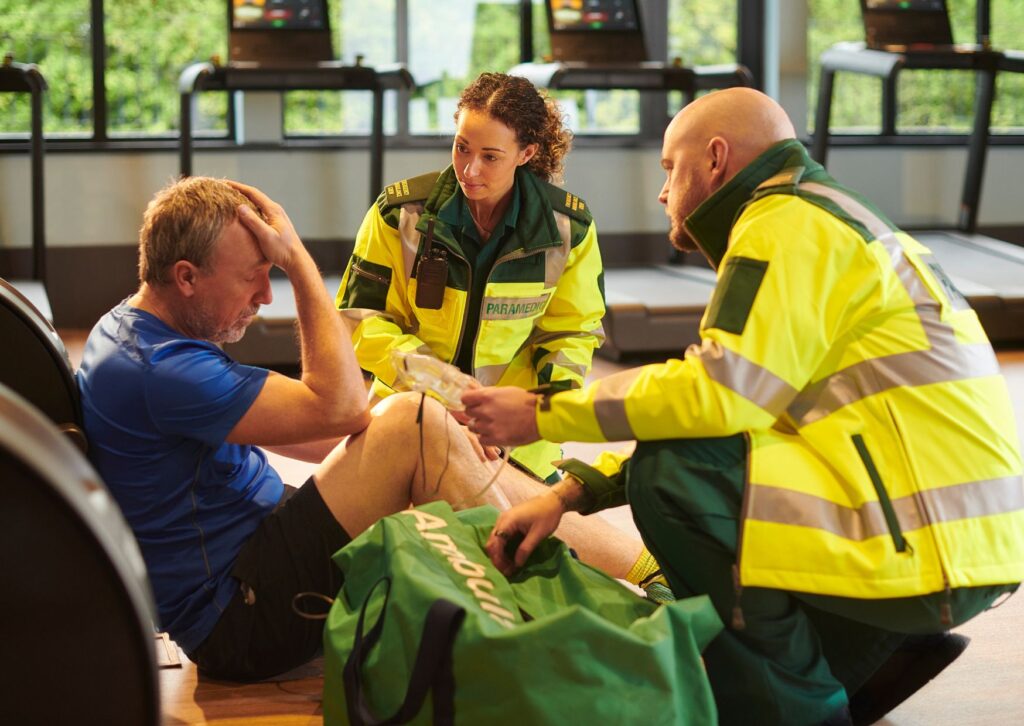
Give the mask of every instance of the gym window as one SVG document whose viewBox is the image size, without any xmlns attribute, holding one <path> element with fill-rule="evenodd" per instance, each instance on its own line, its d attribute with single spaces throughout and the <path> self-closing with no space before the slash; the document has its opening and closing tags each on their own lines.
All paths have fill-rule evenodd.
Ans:
<svg viewBox="0 0 1024 726">
<path fill-rule="evenodd" d="M 16 61 L 38 63 L 50 85 L 44 126 L 49 140 L 173 145 L 179 126 L 178 75 L 188 63 L 226 56 L 225 0 L 179 0 L 171 4 L 133 0 L 0 0 L 0 52 L 11 53 Z M 482 70 L 506 70 L 519 60 L 519 0 L 330 0 L 336 56 L 351 64 L 359 56 L 368 66 L 402 62 L 412 69 L 419 86 L 414 92 L 385 93 L 385 131 L 396 143 L 432 143 L 451 132 L 455 99 L 462 87 Z M 666 18 L 665 23 L 646 23 L 652 53 L 690 65 L 736 62 L 744 9 L 755 14 L 763 0 L 643 0 L 649 12 Z M 681 94 L 669 93 L 666 103 L 631 90 L 556 92 L 580 138 L 614 135 L 620 143 L 632 139 L 656 141 L 663 120 L 682 105 Z M 898 126 L 900 133 L 920 137 L 965 133 L 970 129 L 974 97 L 970 72 L 912 71 L 900 74 Z M 288 92 L 283 109 L 285 136 L 342 139 L 369 134 L 371 97 L 367 91 L 321 92 Z M 813 126 L 820 53 L 835 41 L 861 39 L 863 31 L 857 2 L 849 0 L 808 0 L 807 114 Z M 837 76 L 832 132 L 873 136 L 880 131 L 881 95 L 877 79 L 842 73 Z M 992 129 L 994 136 L 1024 135 L 1024 74 L 999 74 Z M 993 46 L 1018 47 L 1024 34 L 1024 4 L 1015 0 L 991 0 Z M 199 93 L 195 135 L 210 138 L 231 137 L 227 93 Z M 29 99 L 23 94 L 0 94 L 0 140 L 24 142 L 29 126 Z M 949 3 L 957 42 L 974 41 L 974 0 Z M 533 0 L 534 48 L 537 58 L 547 53 L 546 24 L 541 2 Z"/>
<path fill-rule="evenodd" d="M 49 0 L 45 3 L 0 0 L 0 49 L 18 61 L 38 64 L 50 86 L 46 99 L 45 128 L 48 138 L 98 142 L 172 142 L 178 136 L 179 116 L 178 75 L 191 62 L 226 57 L 225 0 L 179 0 L 173 4 L 135 0 Z M 385 133 L 400 139 L 433 138 L 451 133 L 455 100 L 462 87 L 483 70 L 506 70 L 519 61 L 519 0 L 331 0 L 331 17 L 336 56 L 351 64 L 359 57 L 369 66 L 401 62 L 412 68 L 419 87 L 411 93 L 387 92 L 385 99 Z M 651 51 L 692 64 L 736 61 L 737 3 L 753 0 L 645 0 L 653 13 L 667 15 L 668 33 L 648 22 L 648 34 L 660 35 Z M 287 93 L 283 111 L 285 134 L 290 137 L 342 137 L 369 134 L 371 97 L 367 91 L 325 92 L 297 91 Z M 637 136 L 642 128 L 658 128 L 658 120 L 641 124 L 641 116 L 658 107 L 643 103 L 635 90 L 557 92 L 574 130 L 581 135 Z M 195 135 L 209 138 L 230 137 L 228 94 L 199 93 Z M 0 138 L 23 141 L 29 128 L 29 100 L 21 94 L 0 94 Z M 534 46 L 538 58 L 547 52 L 546 20 L 541 2 L 533 0 Z M 670 94 L 668 114 L 681 104 L 680 94 Z"/>
<path fill-rule="evenodd" d="M 968 134 L 972 128 L 974 107 L 974 78 L 972 73 L 963 71 L 918 70 L 900 72 L 897 91 L 897 131 L 901 134 Z M 863 40 L 864 31 L 858 3 L 854 0 L 808 0 L 807 48 L 808 52 L 808 127 L 813 133 L 814 117 L 818 94 L 819 58 L 822 52 L 837 41 Z M 837 73 L 830 127 L 831 134 L 878 134 L 881 130 L 881 88 L 879 79 L 851 73 Z M 992 107 L 992 135 L 1024 135 L 1024 74 L 1000 73 L 997 77 L 995 103 Z M 997 49 L 1021 49 L 1024 36 L 1024 4 L 1018 0 L 990 0 L 992 46 Z M 972 43 L 976 41 L 976 0 L 953 0 L 947 3 L 955 43 Z"/>
</svg>

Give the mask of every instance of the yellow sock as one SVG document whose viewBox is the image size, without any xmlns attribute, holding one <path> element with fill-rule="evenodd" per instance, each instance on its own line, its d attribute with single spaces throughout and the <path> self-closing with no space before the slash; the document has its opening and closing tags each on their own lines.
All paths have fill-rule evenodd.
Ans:
<svg viewBox="0 0 1024 726">
<path fill-rule="evenodd" d="M 660 566 L 645 546 L 640 555 L 627 574 L 626 579 L 630 584 L 638 585 L 660 570 Z"/>
</svg>

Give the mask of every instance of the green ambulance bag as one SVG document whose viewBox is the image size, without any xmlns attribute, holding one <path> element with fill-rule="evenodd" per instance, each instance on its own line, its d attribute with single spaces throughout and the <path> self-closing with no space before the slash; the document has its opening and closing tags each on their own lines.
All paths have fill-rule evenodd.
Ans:
<svg viewBox="0 0 1024 726">
<path fill-rule="evenodd" d="M 333 556 L 346 581 L 331 608 L 324 632 L 325 670 L 323 702 L 325 724 L 443 723 L 532 725 L 539 724 L 714 724 L 717 712 L 699 653 L 723 627 L 705 595 L 658 607 L 597 570 L 577 561 L 561 541 L 551 538 L 540 544 L 523 569 L 508 580 L 492 565 L 483 549 L 498 513 L 487 506 L 455 514 L 446 502 L 435 502 L 384 518 Z"/>
</svg>

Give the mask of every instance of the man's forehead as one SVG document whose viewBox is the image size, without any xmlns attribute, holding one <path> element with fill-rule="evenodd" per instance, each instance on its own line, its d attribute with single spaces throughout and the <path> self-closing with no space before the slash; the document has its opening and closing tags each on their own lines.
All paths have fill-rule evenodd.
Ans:
<svg viewBox="0 0 1024 726">
<path fill-rule="evenodd" d="M 683 148 L 691 136 L 692 124 L 688 123 L 688 120 L 684 112 L 682 112 L 673 118 L 666 130 L 663 140 L 662 154 L 663 158 L 670 158 Z"/>
<path fill-rule="evenodd" d="M 228 259 L 246 265 L 257 266 L 266 262 L 265 257 L 260 249 L 255 237 L 251 231 L 243 225 L 239 219 L 235 217 L 225 228 L 216 244 L 216 252 L 223 259 Z"/>
</svg>

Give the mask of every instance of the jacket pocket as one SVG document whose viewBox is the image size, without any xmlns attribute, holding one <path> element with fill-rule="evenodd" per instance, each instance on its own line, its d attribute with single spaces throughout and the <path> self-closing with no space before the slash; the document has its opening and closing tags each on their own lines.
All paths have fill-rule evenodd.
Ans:
<svg viewBox="0 0 1024 726">
<path fill-rule="evenodd" d="M 885 518 L 892 539 L 897 552 L 906 552 L 907 544 L 903 534 L 891 500 L 883 482 L 880 474 L 868 450 L 863 438 L 860 434 L 853 434 L 852 440 L 873 485 Z"/>
</svg>

